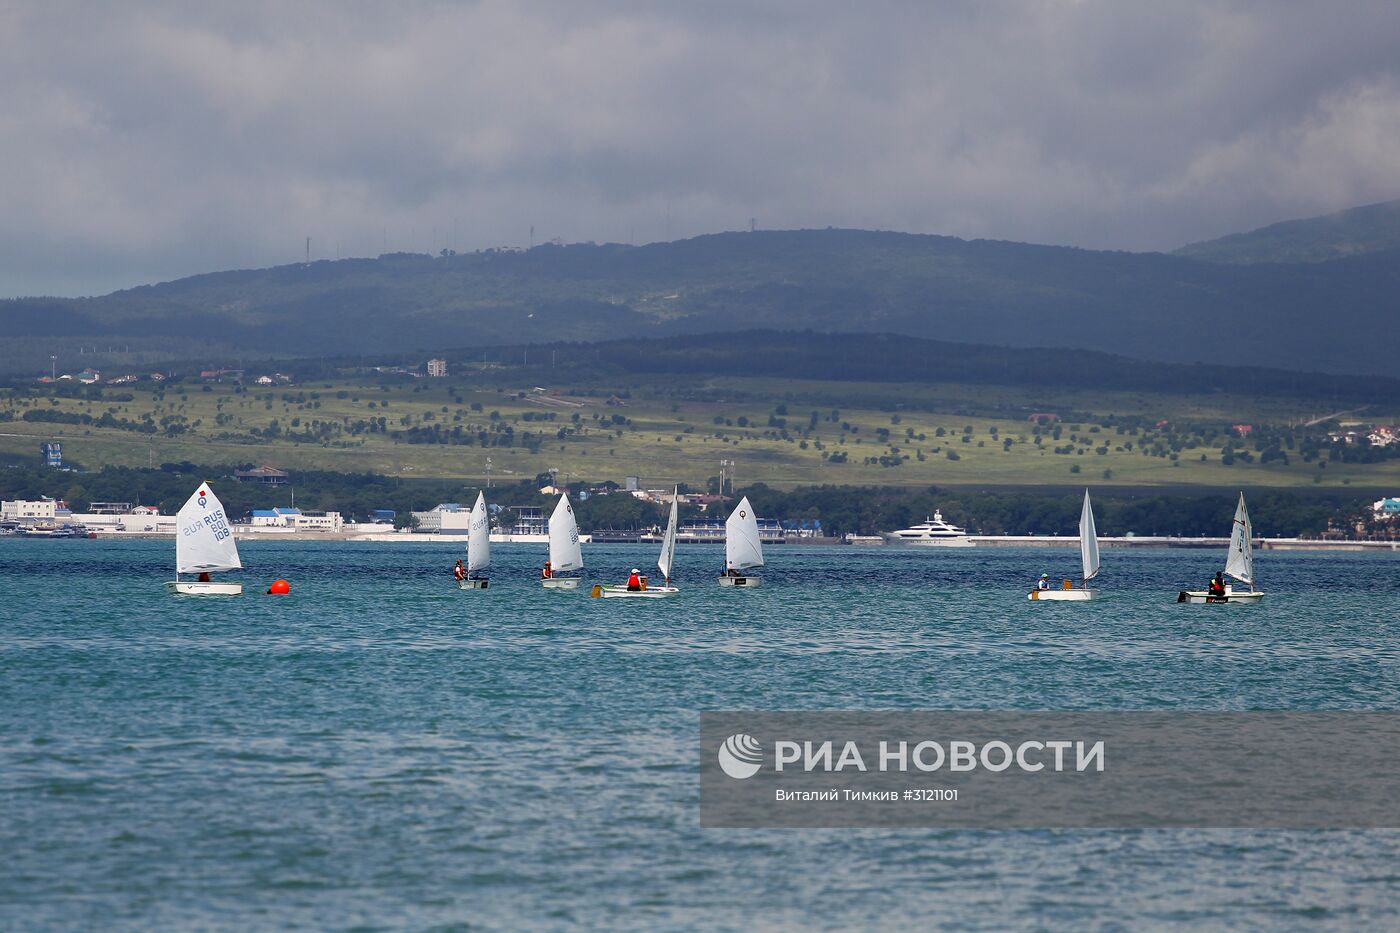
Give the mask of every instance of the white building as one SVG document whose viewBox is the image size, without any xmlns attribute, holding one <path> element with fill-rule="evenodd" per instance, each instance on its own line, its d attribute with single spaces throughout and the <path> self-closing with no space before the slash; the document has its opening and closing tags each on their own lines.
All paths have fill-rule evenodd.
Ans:
<svg viewBox="0 0 1400 933">
<path fill-rule="evenodd" d="M 442 503 L 427 511 L 415 511 L 411 514 L 417 521 L 417 531 L 428 533 L 451 534 L 467 534 L 469 530 L 470 509 L 458 503 Z"/>
<path fill-rule="evenodd" d="M 305 531 L 339 533 L 343 530 L 343 520 L 340 512 L 303 512 L 290 517 L 289 525 L 298 531 Z"/>
<path fill-rule="evenodd" d="M 436 358 L 430 359 L 427 363 L 427 372 L 430 377 L 435 377 L 439 378 L 448 376 L 448 365 L 445 359 Z"/>
<path fill-rule="evenodd" d="M 96 511 L 73 515 L 73 521 L 84 525 L 91 531 L 102 533 L 152 534 L 174 534 L 176 529 L 176 516 L 161 516 L 158 508 L 149 506 L 137 506 L 124 512 L 115 512 L 110 510 Z"/>
<path fill-rule="evenodd" d="M 0 502 L 0 521 L 32 523 L 37 522 L 54 522 L 62 505 L 58 500 L 44 498 L 39 500 L 13 500 Z"/>
<path fill-rule="evenodd" d="M 287 507 L 278 507 L 273 509 L 253 510 L 250 515 L 249 524 L 255 527 L 285 529 L 296 531 L 306 531 L 340 533 L 344 528 L 344 522 L 340 512 L 304 512 L 300 509 Z"/>
</svg>

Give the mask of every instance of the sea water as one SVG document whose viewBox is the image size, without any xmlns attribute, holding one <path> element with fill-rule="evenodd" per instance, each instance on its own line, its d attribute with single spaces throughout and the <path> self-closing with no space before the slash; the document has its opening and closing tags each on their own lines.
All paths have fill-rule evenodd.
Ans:
<svg viewBox="0 0 1400 933">
<path fill-rule="evenodd" d="M 2 540 L 0 559 L 0 928 L 105 928 L 760 927 L 1135 928 L 1154 925 L 1392 927 L 1400 926 L 1400 831 L 805 831 L 700 829 L 698 818 L 698 710 L 709 709 L 1400 709 L 1400 554 L 1257 553 L 1264 602 L 1257 606 L 1178 606 L 1178 590 L 1201 587 L 1224 560 L 1217 550 L 1105 550 L 1100 602 L 1031 604 L 1025 594 L 1038 575 L 1073 576 L 1075 550 L 772 547 L 759 590 L 718 588 L 719 548 L 683 545 L 676 555 L 678 598 L 600 601 L 579 590 L 544 590 L 537 581 L 543 547 L 497 546 L 488 591 L 459 592 L 450 576 L 460 545 L 245 542 L 242 598 L 167 596 L 174 548 L 167 542 Z M 616 582 L 655 563 L 655 546 L 600 546 L 585 549 L 587 582 Z M 262 595 L 276 577 L 292 581 L 289 598 Z"/>
</svg>

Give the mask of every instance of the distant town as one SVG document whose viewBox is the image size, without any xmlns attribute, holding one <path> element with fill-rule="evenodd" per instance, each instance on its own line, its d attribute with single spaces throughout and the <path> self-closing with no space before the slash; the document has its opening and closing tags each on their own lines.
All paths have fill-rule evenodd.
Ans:
<svg viewBox="0 0 1400 933">
<path fill-rule="evenodd" d="M 397 510 L 378 507 L 353 516 L 336 511 L 302 509 L 293 505 L 251 509 L 232 517 L 235 534 L 241 538 L 328 539 L 378 541 L 465 541 L 469 531 L 470 504 L 443 501 L 427 509 L 410 511 L 402 521 Z M 115 501 L 88 502 L 86 511 L 75 511 L 61 498 L 0 500 L 0 535 L 46 538 L 106 538 L 175 536 L 176 517 L 151 504 Z M 721 543 L 725 540 L 724 507 L 735 497 L 714 492 L 698 493 L 643 487 L 638 476 L 627 476 L 621 484 L 612 481 L 568 487 L 551 482 L 537 487 L 539 497 L 568 496 L 579 504 L 598 497 L 623 496 L 656 508 L 657 515 L 674 497 L 693 515 L 681 524 L 678 540 L 684 543 Z M 1371 503 L 1367 515 L 1351 527 L 1331 527 L 1314 542 L 1278 538 L 1272 545 L 1386 546 L 1394 550 L 1400 543 L 1400 497 L 1384 497 Z M 854 533 L 828 534 L 820 519 L 792 520 L 761 518 L 758 525 L 763 543 L 882 545 L 891 535 Z M 547 514 L 543 506 L 488 504 L 492 517 L 491 540 L 506 543 L 547 543 Z M 635 543 L 659 540 L 660 526 L 596 529 L 581 540 L 597 543 Z M 288 487 L 290 474 L 271 465 L 234 470 L 232 478 L 236 483 L 270 487 Z M 1118 545 L 1184 544 L 1195 546 L 1220 544 L 1225 540 L 1130 535 L 1117 541 Z M 1076 540 L 1061 536 L 973 535 L 983 544 L 1039 542 L 1072 547 Z M 56 443 L 44 445 L 49 463 L 62 462 Z"/>
<path fill-rule="evenodd" d="M 470 504 L 442 502 L 427 510 L 411 511 L 404 523 L 393 509 L 372 509 L 361 515 L 349 516 L 337 511 L 306 510 L 291 506 L 253 509 L 233 518 L 235 533 L 243 537 L 260 535 L 326 537 L 435 536 L 439 538 L 468 535 Z M 45 497 L 34 500 L 7 500 L 0 503 L 0 533 L 48 537 L 174 536 L 176 516 L 162 513 L 158 506 L 125 502 L 91 502 L 85 512 L 74 512 L 63 499 Z M 544 497 L 567 495 L 581 503 L 598 496 L 624 495 L 649 504 L 668 505 L 674 495 L 680 504 L 692 507 L 703 516 L 684 522 L 680 540 L 698 543 L 724 541 L 724 524 L 721 507 L 733 497 L 714 493 L 678 493 L 671 489 L 643 489 L 637 476 L 627 476 L 621 485 L 612 481 L 569 488 L 548 483 L 537 490 Z M 507 506 L 491 503 L 493 539 L 509 542 L 547 541 L 547 515 L 539 506 Z M 840 539 L 823 536 L 821 521 L 787 522 L 760 519 L 760 533 L 766 544 L 798 539 L 819 543 L 835 543 Z M 289 473 L 265 465 L 233 472 L 236 482 L 278 487 L 289 484 Z M 608 529 L 588 538 L 617 542 L 633 542 L 654 539 L 660 528 L 642 529 Z M 54 445 L 46 445 L 45 453 L 52 463 Z"/>
<path fill-rule="evenodd" d="M 71 383 L 90 385 L 123 386 L 146 381 L 160 383 L 181 378 L 175 371 L 127 372 L 117 375 L 105 375 L 99 370 L 88 368 L 75 373 L 57 373 L 56 369 L 37 378 L 35 382 L 44 385 Z M 296 381 L 292 375 L 276 371 L 253 373 L 241 368 L 200 369 L 197 377 L 204 382 L 247 384 L 262 386 L 293 385 Z M 420 367 L 396 366 L 369 366 L 371 372 L 412 377 L 446 378 L 449 373 L 447 360 L 433 357 Z"/>
</svg>

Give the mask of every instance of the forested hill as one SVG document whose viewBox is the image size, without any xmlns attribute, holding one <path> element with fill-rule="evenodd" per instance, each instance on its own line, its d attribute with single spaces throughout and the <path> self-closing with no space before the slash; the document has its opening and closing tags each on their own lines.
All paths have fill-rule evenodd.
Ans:
<svg viewBox="0 0 1400 933">
<path fill-rule="evenodd" d="M 1400 378 L 1295 372 L 1261 367 L 1150 362 L 1096 351 L 1074 350 L 1052 353 L 879 334 L 830 335 L 813 332 L 741 331 L 725 335 L 685 335 L 663 340 L 647 339 L 505 347 L 487 351 L 492 364 L 507 362 L 520 378 L 547 383 L 661 375 L 716 377 L 727 375 L 879 383 L 957 383 L 1141 391 L 1188 394 L 1218 392 L 1354 404 L 1400 405 Z M 482 356 L 469 350 L 444 352 L 456 372 L 470 371 Z M 314 361 L 301 361 L 297 370 L 315 374 Z M 324 375 L 334 374 L 337 361 L 326 361 Z M 534 371 L 520 365 L 522 358 L 536 363 Z"/>
<path fill-rule="evenodd" d="M 100 351 L 134 349 L 142 360 L 364 354 L 468 346 L 727 332 L 751 328 L 886 333 L 1039 349 L 1070 347 L 1171 362 L 1257 365 L 1299 370 L 1384 374 L 1394 372 L 1394 307 L 1400 296 L 1400 253 L 1373 253 L 1329 262 L 1288 265 L 1229 265 L 1160 254 L 1137 254 L 853 230 L 728 233 L 648 246 L 599 245 L 543 246 L 524 252 L 490 252 L 434 257 L 407 254 L 204 275 L 89 299 L 28 299 L 0 302 L 0 366 L 11 372 L 48 369 L 48 355 L 85 344 Z"/>
<path fill-rule="evenodd" d="M 1400 199 L 1351 209 L 1322 216 L 1277 223 L 1255 230 L 1188 245 L 1176 251 L 1175 255 L 1225 263 L 1281 263 L 1318 262 L 1370 253 L 1394 253 L 1400 249 Z"/>
</svg>

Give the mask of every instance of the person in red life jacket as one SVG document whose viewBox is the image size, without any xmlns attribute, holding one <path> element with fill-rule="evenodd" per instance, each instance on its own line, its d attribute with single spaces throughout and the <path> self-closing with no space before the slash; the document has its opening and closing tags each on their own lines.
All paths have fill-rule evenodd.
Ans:
<svg viewBox="0 0 1400 933">
<path fill-rule="evenodd" d="M 640 573 L 639 569 L 633 568 L 627 582 L 627 591 L 640 591 L 642 588 Z"/>
<path fill-rule="evenodd" d="M 198 582 L 203 583 L 207 583 L 211 582 L 211 578 L 209 572 L 201 572 L 198 576 Z"/>
<path fill-rule="evenodd" d="M 467 573 L 463 565 L 462 560 L 458 559 L 453 569 L 453 574 L 456 581 L 460 582 L 466 579 Z"/>
<path fill-rule="evenodd" d="M 1225 598 L 1226 595 L 1225 584 L 1223 577 L 1223 573 L 1218 571 L 1215 576 L 1210 582 L 1208 588 L 1208 596 L 1211 598 Z"/>
<path fill-rule="evenodd" d="M 546 580 L 551 579 L 553 575 L 552 566 L 552 562 L 547 560 L 544 564 L 541 573 L 541 578 Z"/>
</svg>

